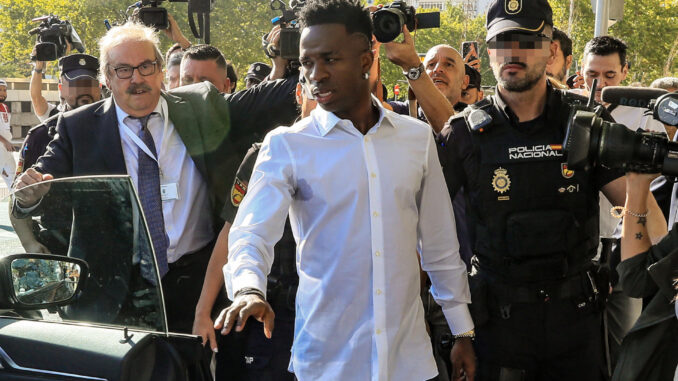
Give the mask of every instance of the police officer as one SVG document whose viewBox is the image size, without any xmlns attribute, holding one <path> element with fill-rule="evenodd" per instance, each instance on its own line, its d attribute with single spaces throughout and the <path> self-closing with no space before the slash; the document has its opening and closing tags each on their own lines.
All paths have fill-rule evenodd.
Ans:
<svg viewBox="0 0 678 381">
<path fill-rule="evenodd" d="M 555 56 L 555 47 L 551 40 L 552 26 L 552 11 L 546 0 L 493 0 L 487 15 L 487 41 L 491 67 L 497 80 L 496 95 L 487 98 L 451 118 L 440 137 L 440 158 L 452 197 L 462 185 L 466 194 L 474 256 L 471 288 L 473 303 L 471 307 L 477 332 L 478 380 L 598 380 L 604 377 L 600 300 L 609 286 L 605 280 L 599 280 L 592 259 L 596 255 L 598 243 L 599 189 L 616 206 L 624 203 L 625 185 L 621 174 L 598 166 L 586 172 L 567 168 L 567 153 L 562 150 L 571 103 L 586 101 L 553 88 L 546 78 L 545 67 Z"/>
<path fill-rule="evenodd" d="M 263 81 L 268 77 L 271 72 L 271 66 L 261 62 L 256 62 L 251 64 L 248 70 L 245 78 L 246 88 L 248 89 L 255 86 Z"/>
<path fill-rule="evenodd" d="M 59 110 L 65 111 L 75 109 L 83 105 L 101 100 L 101 91 L 97 77 L 99 65 L 99 60 L 95 57 L 85 54 L 74 54 L 62 57 L 59 61 L 61 82 L 59 88 L 62 105 Z M 35 224 L 29 219 L 20 219 L 10 216 L 13 225 L 26 251 L 34 253 L 47 253 L 66 254 L 70 232 L 70 218 L 64 214 L 51 210 L 41 215 L 40 224 Z M 60 112 L 57 112 L 29 131 L 20 152 L 16 173 L 17 177 L 36 163 L 38 158 L 44 154 L 47 146 L 56 133 L 56 125 Z"/>
</svg>

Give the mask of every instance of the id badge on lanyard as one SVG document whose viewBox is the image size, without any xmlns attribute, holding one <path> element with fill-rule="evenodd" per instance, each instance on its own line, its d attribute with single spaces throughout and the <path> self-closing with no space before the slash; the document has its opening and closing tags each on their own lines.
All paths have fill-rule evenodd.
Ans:
<svg viewBox="0 0 678 381">
<path fill-rule="evenodd" d="M 177 182 L 172 182 L 165 178 L 164 174 L 159 162 L 158 157 L 152 153 L 148 146 L 142 141 L 140 137 L 131 130 L 129 126 L 125 125 L 125 131 L 134 143 L 147 155 L 157 163 L 159 170 L 161 184 L 160 189 L 161 197 L 162 201 L 178 200 L 180 197 Z M 163 137 L 160 149 L 158 152 L 164 152 L 165 149 L 169 140 L 169 118 L 164 116 L 168 114 L 167 105 L 161 97 L 161 106 L 163 114 L 164 124 L 163 129 Z"/>
</svg>

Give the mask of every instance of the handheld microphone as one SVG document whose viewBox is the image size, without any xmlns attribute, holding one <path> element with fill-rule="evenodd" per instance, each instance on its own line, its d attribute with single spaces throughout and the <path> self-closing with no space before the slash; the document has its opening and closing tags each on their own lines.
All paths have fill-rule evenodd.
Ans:
<svg viewBox="0 0 678 381">
<path fill-rule="evenodd" d="M 654 100 L 659 97 L 667 93 L 667 91 L 662 89 L 647 88 L 616 86 L 604 87 L 601 94 L 601 99 L 604 102 L 626 106 L 652 109 L 654 106 Z"/>
</svg>

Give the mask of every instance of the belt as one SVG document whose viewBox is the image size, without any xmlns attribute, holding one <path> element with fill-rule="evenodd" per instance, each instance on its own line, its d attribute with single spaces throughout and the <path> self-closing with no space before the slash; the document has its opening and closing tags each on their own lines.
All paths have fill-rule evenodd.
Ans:
<svg viewBox="0 0 678 381">
<path fill-rule="evenodd" d="M 488 284 L 490 293 L 496 296 L 503 303 L 542 303 L 554 300 L 561 300 L 584 296 L 589 297 L 595 296 L 598 292 L 592 273 L 588 271 L 559 281 L 546 284 L 530 285 L 514 285 L 488 279 Z"/>
</svg>

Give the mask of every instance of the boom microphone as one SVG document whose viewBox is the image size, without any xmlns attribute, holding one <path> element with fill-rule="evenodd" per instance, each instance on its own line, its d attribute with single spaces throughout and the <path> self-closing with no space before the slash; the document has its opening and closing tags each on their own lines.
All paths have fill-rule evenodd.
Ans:
<svg viewBox="0 0 678 381">
<path fill-rule="evenodd" d="M 654 106 L 654 100 L 659 97 L 667 93 L 667 91 L 662 89 L 647 88 L 616 86 L 602 88 L 601 99 L 604 102 L 626 106 L 652 109 Z"/>
</svg>

